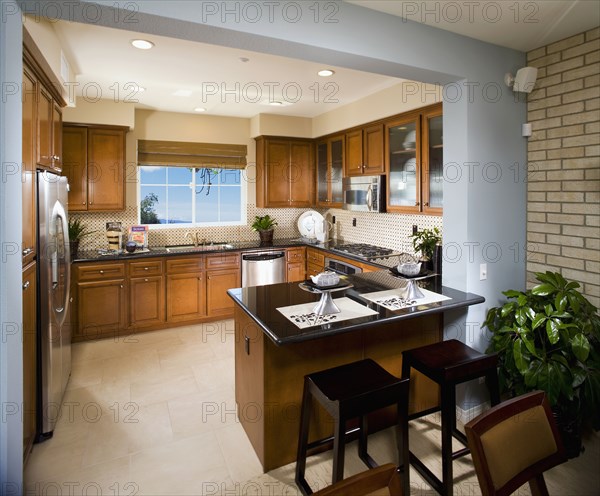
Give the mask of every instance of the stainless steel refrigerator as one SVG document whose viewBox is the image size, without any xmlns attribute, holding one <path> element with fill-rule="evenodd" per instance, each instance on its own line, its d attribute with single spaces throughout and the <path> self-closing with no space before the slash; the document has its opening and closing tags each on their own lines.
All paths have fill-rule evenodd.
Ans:
<svg viewBox="0 0 600 496">
<path fill-rule="evenodd" d="M 67 211 L 67 195 L 68 187 L 67 178 L 46 171 L 37 171 L 38 211 L 38 250 L 39 294 L 38 303 L 40 321 L 38 348 L 39 378 L 38 441 L 51 437 L 58 418 L 64 393 L 71 371 L 71 334 L 69 313 L 70 285 L 70 258 Z"/>
</svg>

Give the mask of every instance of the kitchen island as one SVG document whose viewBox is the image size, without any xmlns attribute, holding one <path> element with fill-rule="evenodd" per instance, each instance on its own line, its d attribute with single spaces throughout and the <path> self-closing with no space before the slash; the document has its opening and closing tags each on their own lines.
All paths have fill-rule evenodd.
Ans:
<svg viewBox="0 0 600 496">
<path fill-rule="evenodd" d="M 233 289 L 227 291 L 235 304 L 235 389 L 238 417 L 266 472 L 295 460 L 304 375 L 365 358 L 372 358 L 392 374 L 401 376 L 402 351 L 443 340 L 443 315 L 445 311 L 462 308 L 484 302 L 482 297 L 441 286 L 438 276 L 420 282 L 426 297 L 413 305 L 403 299 L 408 281 L 383 271 L 348 276 L 347 281 L 352 287 L 333 293 L 333 298 L 343 312 L 322 318 L 311 315 L 310 309 L 318 302 L 320 296 L 295 283 Z M 412 414 L 436 408 L 439 400 L 438 386 L 417 372 L 413 372 L 408 411 Z M 329 436 L 333 431 L 333 421 L 319 405 L 314 405 L 315 421 L 311 423 L 310 441 Z M 392 425 L 394 412 L 389 409 L 369 416 L 370 431 Z M 392 310 L 395 304 L 399 309 Z"/>
</svg>

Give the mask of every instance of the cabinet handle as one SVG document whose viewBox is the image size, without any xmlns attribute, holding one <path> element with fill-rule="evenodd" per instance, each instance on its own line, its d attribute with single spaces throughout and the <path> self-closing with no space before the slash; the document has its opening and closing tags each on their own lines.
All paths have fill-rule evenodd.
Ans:
<svg viewBox="0 0 600 496">
<path fill-rule="evenodd" d="M 86 204 L 85 200 L 84 202 L 82 202 L 83 205 L 87 205 Z"/>
<path fill-rule="evenodd" d="M 148 279 L 146 278 L 145 277 L 144 282 L 148 282 Z"/>
<path fill-rule="evenodd" d="M 27 290 L 28 289 L 30 285 L 30 281 L 25 281 L 27 282 L 23 283 L 23 290 Z"/>
<path fill-rule="evenodd" d="M 148 267 L 144 267 L 145 272 L 146 271 L 150 269 Z"/>
<path fill-rule="evenodd" d="M 120 288 L 123 289 L 124 288 L 123 284 L 120 284 Z"/>
<path fill-rule="evenodd" d="M 244 341 L 245 351 L 248 356 L 250 353 L 250 340 L 248 336 L 244 336 Z"/>
<path fill-rule="evenodd" d="M 420 204 L 420 202 L 416 202 L 415 205 L 415 206 L 419 206 Z"/>
<path fill-rule="evenodd" d="M 424 203 L 424 206 L 429 207 L 429 202 L 425 202 L 427 203 Z"/>
<path fill-rule="evenodd" d="M 27 248 L 22 251 L 23 256 L 26 256 L 30 254 L 31 252 L 32 254 L 33 249 L 31 248 Z"/>
<path fill-rule="evenodd" d="M 69 300 L 70 304 L 71 303 L 73 302 L 73 298 L 71 297 Z"/>
<path fill-rule="evenodd" d="M 100 274 L 104 274 L 104 270 L 100 270 L 99 272 Z"/>
</svg>

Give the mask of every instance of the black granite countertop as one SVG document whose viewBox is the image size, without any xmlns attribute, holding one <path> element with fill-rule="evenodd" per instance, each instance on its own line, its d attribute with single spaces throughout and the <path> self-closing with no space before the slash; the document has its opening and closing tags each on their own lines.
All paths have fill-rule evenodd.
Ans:
<svg viewBox="0 0 600 496">
<path fill-rule="evenodd" d="M 228 252 L 251 251 L 263 251 L 290 248 L 298 246 L 307 246 L 321 249 L 328 252 L 335 245 L 335 241 L 323 243 L 313 243 L 301 238 L 294 238 L 292 239 L 275 239 L 272 244 L 266 246 L 261 244 L 259 239 L 255 240 L 232 242 L 225 242 L 229 247 L 212 249 L 210 245 L 196 248 L 192 245 L 189 245 L 189 251 L 167 251 L 167 247 L 162 246 L 154 247 L 150 247 L 148 251 L 137 251 L 133 253 L 122 252 L 116 253 L 101 254 L 96 250 L 79 250 L 77 257 L 73 261 L 74 263 L 125 260 L 156 257 L 175 256 L 181 256 L 197 254 L 210 254 Z M 337 253 L 337 255 L 365 263 L 369 263 L 375 266 L 384 267 L 376 262 L 370 261 L 345 253 Z M 218 241 L 214 244 L 220 244 Z"/>
<path fill-rule="evenodd" d="M 268 337 L 277 345 L 282 345 L 315 339 L 386 323 L 454 309 L 462 308 L 485 302 L 484 298 L 475 294 L 467 293 L 443 286 L 439 277 L 434 277 L 420 282 L 420 286 L 433 292 L 443 295 L 451 299 L 424 305 L 419 305 L 392 311 L 362 297 L 363 294 L 386 290 L 404 288 L 408 282 L 404 279 L 395 277 L 387 270 L 347 276 L 347 281 L 353 284 L 352 288 L 331 294 L 334 299 L 345 297 L 375 311 L 376 314 L 343 321 L 329 323 L 301 329 L 285 317 L 277 308 L 319 301 L 320 295 L 307 292 L 300 287 L 298 282 L 227 290 L 229 295 L 263 330 Z"/>
</svg>

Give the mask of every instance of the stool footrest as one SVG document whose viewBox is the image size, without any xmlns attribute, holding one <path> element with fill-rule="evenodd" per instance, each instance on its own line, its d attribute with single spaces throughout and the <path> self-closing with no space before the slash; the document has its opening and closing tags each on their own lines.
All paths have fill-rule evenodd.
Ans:
<svg viewBox="0 0 600 496">
<path fill-rule="evenodd" d="M 452 459 L 455 460 L 459 458 L 467 455 L 470 453 L 470 449 L 465 447 L 457 451 L 452 453 Z"/>
<path fill-rule="evenodd" d="M 452 429 L 452 434 L 454 438 L 461 442 L 464 446 L 468 446 L 468 442 L 466 436 L 460 431 L 456 428 L 456 427 Z"/>
<path fill-rule="evenodd" d="M 433 474 L 429 468 L 410 451 L 409 452 L 409 461 L 410 463 L 420 475 L 434 490 L 440 494 L 443 494 L 443 485 L 441 481 Z"/>
<path fill-rule="evenodd" d="M 333 435 L 328 437 L 317 440 L 307 444 L 307 451 L 320 447 L 326 444 L 331 443 L 335 440 Z M 360 431 L 360 427 L 356 427 L 345 432 L 345 436 L 348 437 Z"/>
</svg>

